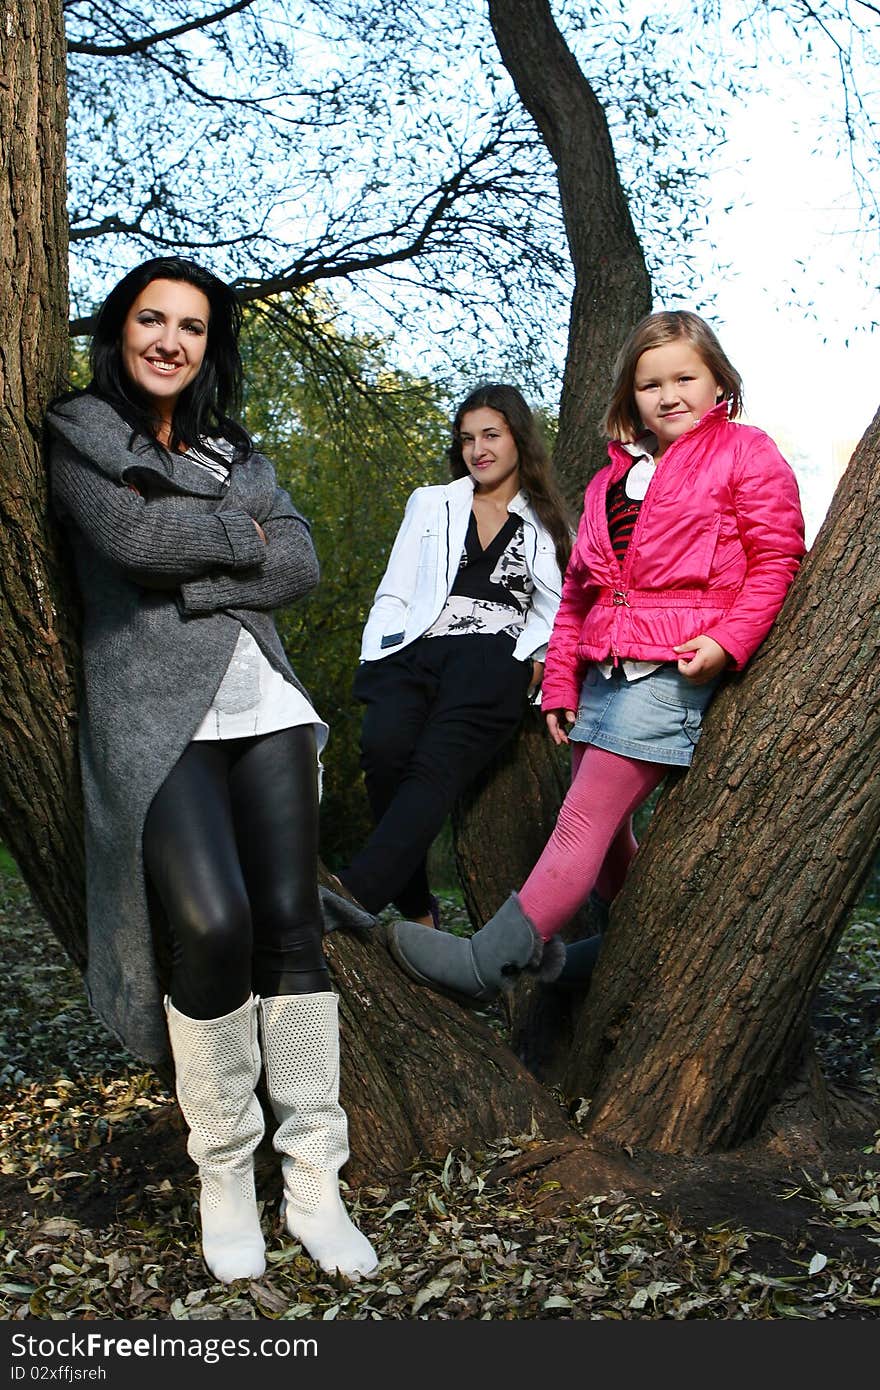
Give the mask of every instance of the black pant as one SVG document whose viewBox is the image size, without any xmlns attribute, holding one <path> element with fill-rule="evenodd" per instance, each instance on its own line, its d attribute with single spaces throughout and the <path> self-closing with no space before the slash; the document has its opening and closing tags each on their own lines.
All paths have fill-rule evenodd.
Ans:
<svg viewBox="0 0 880 1390">
<path fill-rule="evenodd" d="M 514 660 L 512 638 L 500 635 L 422 638 L 399 653 L 359 666 L 353 690 L 365 706 L 361 739 L 361 761 L 376 828 L 366 844 L 339 875 L 351 892 L 369 911 L 377 912 L 392 900 L 404 915 L 415 917 L 428 913 L 430 898 L 425 861 L 428 850 L 456 800 L 518 727 L 525 707 L 525 694 L 531 675 L 531 662 Z"/>
<path fill-rule="evenodd" d="M 315 735 L 310 724 L 254 738 L 190 743 L 154 798 L 144 825 L 143 846 L 147 879 L 165 911 L 171 935 L 171 999 L 177 1009 L 193 1018 L 217 1018 L 239 1007 L 252 991 L 267 996 L 329 990 L 330 982 L 322 949 L 322 920 L 317 887 L 318 815 Z"/>
</svg>

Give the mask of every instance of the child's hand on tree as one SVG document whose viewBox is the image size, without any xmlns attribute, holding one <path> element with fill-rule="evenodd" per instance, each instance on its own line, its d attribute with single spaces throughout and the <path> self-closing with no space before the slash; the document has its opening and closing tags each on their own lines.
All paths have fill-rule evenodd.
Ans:
<svg viewBox="0 0 880 1390">
<path fill-rule="evenodd" d="M 726 650 L 712 638 L 702 635 L 672 648 L 677 653 L 695 653 L 688 659 L 680 658 L 677 664 L 678 671 L 696 685 L 706 684 L 720 674 L 728 664 L 730 657 Z"/>
</svg>

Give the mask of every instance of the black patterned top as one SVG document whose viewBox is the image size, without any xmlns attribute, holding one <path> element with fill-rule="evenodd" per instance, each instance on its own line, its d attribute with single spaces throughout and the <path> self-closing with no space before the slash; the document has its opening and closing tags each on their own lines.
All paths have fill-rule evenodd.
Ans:
<svg viewBox="0 0 880 1390">
<path fill-rule="evenodd" d="M 475 516 L 472 511 L 457 575 L 443 609 L 424 637 L 504 633 L 515 639 L 523 629 L 534 587 L 525 559 L 522 518 L 512 513 L 485 550 L 481 545 Z"/>
</svg>

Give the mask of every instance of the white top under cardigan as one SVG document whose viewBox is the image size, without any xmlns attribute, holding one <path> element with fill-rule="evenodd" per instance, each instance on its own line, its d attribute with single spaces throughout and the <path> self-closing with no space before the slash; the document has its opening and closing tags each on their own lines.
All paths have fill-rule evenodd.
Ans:
<svg viewBox="0 0 880 1390">
<path fill-rule="evenodd" d="M 249 632 L 242 627 L 229 664 L 208 710 L 193 737 L 193 741 L 215 741 L 257 736 L 307 724 L 314 725 L 319 759 L 329 734 L 329 728 L 319 717 L 308 699 L 273 668 Z M 227 482 L 230 469 L 213 458 L 193 448 L 187 458 Z M 211 448 L 226 453 L 232 449 L 224 441 L 214 441 Z"/>
</svg>

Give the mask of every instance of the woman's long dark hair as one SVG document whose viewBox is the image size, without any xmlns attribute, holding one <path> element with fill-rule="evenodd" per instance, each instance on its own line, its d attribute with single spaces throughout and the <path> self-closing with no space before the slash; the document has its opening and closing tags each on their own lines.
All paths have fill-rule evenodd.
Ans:
<svg viewBox="0 0 880 1390">
<path fill-rule="evenodd" d="M 452 425 L 452 437 L 448 452 L 450 470 L 454 479 L 469 475 L 462 453 L 460 434 L 462 419 L 466 413 L 488 407 L 504 416 L 517 447 L 521 486 L 528 492 L 531 504 L 543 524 L 552 537 L 560 573 L 564 575 L 572 547 L 572 540 L 568 508 L 556 482 L 550 457 L 539 432 L 534 414 L 518 389 L 510 384 L 486 383 L 476 388 L 457 408 Z"/>
<path fill-rule="evenodd" d="M 131 270 L 108 294 L 97 315 L 90 351 L 92 378 L 88 390 L 110 403 L 137 433 L 155 439 L 158 421 L 148 402 L 126 373 L 122 360 L 121 343 L 123 327 L 133 303 L 153 280 L 181 281 L 194 286 L 207 297 L 210 307 L 205 354 L 199 373 L 175 402 L 169 449 L 191 448 L 202 440 L 220 437 L 229 441 L 239 451 L 250 451 L 250 438 L 236 419 L 242 400 L 242 366 L 238 344 L 243 312 L 234 291 L 214 274 L 194 262 L 175 256 L 152 258 Z"/>
</svg>

